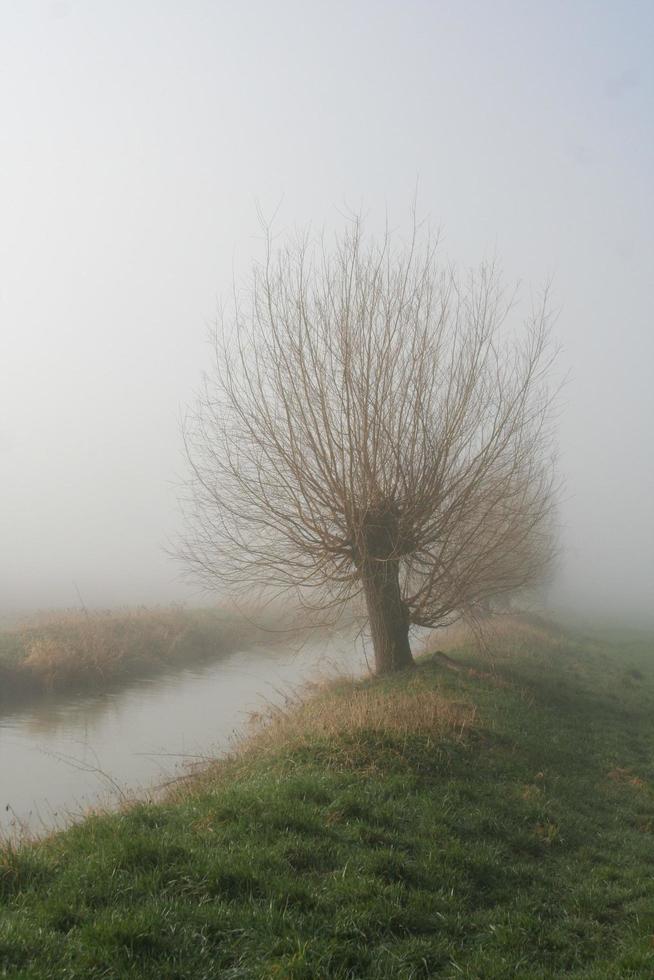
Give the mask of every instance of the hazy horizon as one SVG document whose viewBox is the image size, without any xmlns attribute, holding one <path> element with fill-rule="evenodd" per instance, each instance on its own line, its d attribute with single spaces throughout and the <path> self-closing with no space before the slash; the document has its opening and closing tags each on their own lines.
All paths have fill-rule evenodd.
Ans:
<svg viewBox="0 0 654 980">
<path fill-rule="evenodd" d="M 653 328 L 647 293 L 654 257 L 654 65 L 654 7 L 643 2 L 550 4 L 421 2 L 227 4 L 218 2 L 27 2 L 0 5 L 0 459 L 0 611 L 86 605 L 93 607 L 203 599 L 164 551 L 179 529 L 178 483 L 185 474 L 179 422 L 209 364 L 206 328 L 261 246 L 257 212 L 278 213 L 276 228 L 340 228 L 346 207 L 368 212 L 371 227 L 405 227 L 416 188 L 419 211 L 441 230 L 442 255 L 468 267 L 496 254 L 508 284 L 521 280 L 524 302 L 550 278 L 561 352 L 557 373 L 568 376 L 559 411 L 562 559 L 546 601 L 565 608 L 651 620 L 654 591 Z"/>
</svg>

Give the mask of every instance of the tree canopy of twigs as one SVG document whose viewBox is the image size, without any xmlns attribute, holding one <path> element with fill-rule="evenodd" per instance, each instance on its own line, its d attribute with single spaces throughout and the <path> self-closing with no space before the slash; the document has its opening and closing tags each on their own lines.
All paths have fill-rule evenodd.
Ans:
<svg viewBox="0 0 654 980">
<path fill-rule="evenodd" d="M 410 624 L 437 627 L 496 598 L 535 586 L 549 570 L 554 552 L 553 518 L 556 493 L 552 446 L 551 396 L 547 382 L 553 357 L 546 292 L 516 329 L 509 324 L 514 307 L 494 263 L 465 274 L 439 262 L 437 245 L 415 225 L 411 239 L 399 247 L 391 234 L 369 241 L 358 218 L 330 246 L 305 236 L 277 248 L 268 235 L 265 261 L 254 266 L 247 288 L 228 315 L 222 315 L 213 338 L 213 363 L 184 432 L 190 475 L 186 497 L 187 532 L 179 554 L 208 587 L 290 590 L 316 609 L 342 604 L 360 595 L 365 601 L 378 671 L 394 670 L 412 663 L 408 637 Z"/>
</svg>

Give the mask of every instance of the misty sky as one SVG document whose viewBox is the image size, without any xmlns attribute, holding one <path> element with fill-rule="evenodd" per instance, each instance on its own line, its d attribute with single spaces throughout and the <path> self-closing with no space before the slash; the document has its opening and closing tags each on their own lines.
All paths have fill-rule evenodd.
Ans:
<svg viewBox="0 0 654 980">
<path fill-rule="evenodd" d="M 196 0 L 0 0 L 0 609 L 78 604 L 76 585 L 88 605 L 167 601 L 190 594 L 163 549 L 179 525 L 176 484 L 183 473 L 179 420 L 210 360 L 205 336 L 218 302 L 259 247 L 256 202 L 270 215 L 281 201 L 278 230 L 308 223 L 338 228 L 345 205 L 403 226 L 418 182 L 419 209 L 442 229 L 443 252 L 465 266 L 497 253 L 507 278 L 538 286 L 553 276 L 562 370 L 571 374 L 561 402 L 560 443 L 566 489 L 562 509 L 564 557 L 554 597 L 569 604 L 646 611 L 654 598 L 654 335 L 650 295 L 654 265 L 654 4 L 650 2 L 494 2 L 384 0 L 228 2 Z"/>
</svg>

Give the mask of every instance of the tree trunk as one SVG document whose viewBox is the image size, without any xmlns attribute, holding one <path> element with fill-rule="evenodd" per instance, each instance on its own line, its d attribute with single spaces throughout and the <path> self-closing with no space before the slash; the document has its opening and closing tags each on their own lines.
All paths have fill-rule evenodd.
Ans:
<svg viewBox="0 0 654 980">
<path fill-rule="evenodd" d="M 406 609 L 402 601 L 399 583 L 399 563 L 395 560 L 368 559 L 362 571 L 362 575 L 375 659 L 375 673 L 380 674 L 389 673 L 415 666 L 408 638 L 409 621 Z"/>
</svg>

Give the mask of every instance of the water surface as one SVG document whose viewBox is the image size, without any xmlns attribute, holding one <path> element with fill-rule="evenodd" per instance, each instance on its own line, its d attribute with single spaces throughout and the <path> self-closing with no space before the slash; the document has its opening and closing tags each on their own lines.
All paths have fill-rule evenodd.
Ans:
<svg viewBox="0 0 654 980">
<path fill-rule="evenodd" d="M 317 675 L 337 672 L 358 673 L 365 669 L 364 652 L 351 633 L 323 633 L 309 641 L 239 651 L 222 660 L 136 681 L 125 689 L 89 695 L 53 697 L 0 715 L 0 832 L 7 834 L 41 834 L 80 818 L 90 808 L 117 804 L 124 796 L 143 795 L 161 783 L 179 777 L 188 766 L 228 750 L 231 740 L 245 727 L 249 712 L 262 709 L 266 702 L 279 704 L 298 686 Z"/>
</svg>

